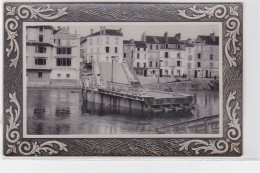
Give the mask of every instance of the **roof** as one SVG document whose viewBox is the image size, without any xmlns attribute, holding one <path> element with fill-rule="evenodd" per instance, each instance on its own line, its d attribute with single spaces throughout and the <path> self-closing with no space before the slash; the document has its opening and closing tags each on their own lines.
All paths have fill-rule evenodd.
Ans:
<svg viewBox="0 0 260 173">
<path fill-rule="evenodd" d="M 145 42 L 143 41 L 136 41 L 134 42 L 137 48 L 146 48 L 147 47 Z"/>
<path fill-rule="evenodd" d="M 162 36 L 146 36 L 146 42 L 150 43 L 151 44 L 167 44 L 165 43 L 172 44 L 183 44 L 183 43 L 179 41 L 174 37 L 168 37 L 168 39 L 166 39 Z"/>
<path fill-rule="evenodd" d="M 60 30 L 64 28 L 64 27 L 56 29 L 53 30 L 53 34 L 55 34 L 59 32 Z"/>
<path fill-rule="evenodd" d="M 185 46 L 186 47 L 193 47 L 195 46 L 191 43 L 190 43 L 186 40 L 181 40 L 181 41 Z"/>
<path fill-rule="evenodd" d="M 48 25 L 43 25 L 39 26 L 26 26 L 26 28 L 38 28 L 42 26 L 45 28 L 43 29 L 54 29 L 52 26 Z"/>
<path fill-rule="evenodd" d="M 48 46 L 53 47 L 53 45 L 49 43 L 37 42 L 27 42 L 26 45 L 27 45 L 31 46 L 29 45 L 36 46 Z"/>
<path fill-rule="evenodd" d="M 87 41 L 87 36 L 85 37 L 80 37 L 80 44 L 82 44 Z"/>
<path fill-rule="evenodd" d="M 123 36 L 122 32 L 121 32 L 118 30 L 109 29 L 105 29 L 105 35 L 121 36 Z M 101 35 L 100 32 L 100 31 L 97 32 L 92 34 L 87 37 L 92 36 Z"/>
<path fill-rule="evenodd" d="M 219 45 L 219 37 L 217 36 L 215 36 L 215 41 L 209 36 L 199 35 L 196 40 L 195 42 L 197 43 L 201 43 L 200 42 L 199 38 L 200 39 L 203 41 L 205 41 L 205 44 L 210 45 Z"/>
</svg>

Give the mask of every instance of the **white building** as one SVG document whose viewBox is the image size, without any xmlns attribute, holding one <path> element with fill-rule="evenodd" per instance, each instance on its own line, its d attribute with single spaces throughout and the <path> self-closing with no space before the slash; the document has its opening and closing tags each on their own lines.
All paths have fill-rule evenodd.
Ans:
<svg viewBox="0 0 260 173">
<path fill-rule="evenodd" d="M 46 85 L 63 83 L 64 84 L 77 84 L 79 80 L 79 75 L 80 51 L 79 38 L 77 34 L 69 34 L 69 28 L 60 28 L 56 29 L 51 26 L 26 26 L 26 63 L 27 79 L 28 85 Z"/>
<path fill-rule="evenodd" d="M 213 33 L 208 36 L 202 35 L 200 35 L 196 38 L 194 48 L 194 60 L 195 66 L 193 70 L 194 70 L 194 77 L 197 78 L 212 78 L 219 77 L 219 37 Z"/>
<path fill-rule="evenodd" d="M 123 60 L 123 35 L 121 29 L 117 30 L 110 29 L 106 29 L 105 26 L 101 26 L 99 31 L 94 33 L 92 28 L 91 30 L 91 34 L 87 37 L 87 45 L 86 43 L 87 49 L 87 61 L 91 61 L 92 58 L 94 61 L 103 62 L 111 62 L 114 57 L 116 62 L 122 62 Z"/>
</svg>

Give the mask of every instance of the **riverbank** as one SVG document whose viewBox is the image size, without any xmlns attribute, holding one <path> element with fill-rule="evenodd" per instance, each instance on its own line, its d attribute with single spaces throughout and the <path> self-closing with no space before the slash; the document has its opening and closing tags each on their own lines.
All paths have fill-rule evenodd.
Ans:
<svg viewBox="0 0 260 173">
<path fill-rule="evenodd" d="M 160 80 L 160 83 L 158 83 L 158 79 L 156 79 L 153 77 L 146 78 L 142 77 L 139 78 L 143 86 L 146 88 L 158 90 L 168 91 L 172 91 L 178 89 L 205 90 L 218 90 L 219 81 L 211 78 L 204 78 L 196 79 L 198 78 L 192 79 L 185 79 L 177 80 L 177 81 L 171 78 L 162 77 Z"/>
<path fill-rule="evenodd" d="M 27 88 L 34 89 L 32 88 L 41 89 L 82 89 L 82 86 L 78 85 L 27 85 Z"/>
</svg>

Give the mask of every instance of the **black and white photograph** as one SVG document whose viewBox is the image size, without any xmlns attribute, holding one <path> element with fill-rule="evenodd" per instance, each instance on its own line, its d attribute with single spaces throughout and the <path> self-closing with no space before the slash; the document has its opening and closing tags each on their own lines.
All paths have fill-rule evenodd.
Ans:
<svg viewBox="0 0 260 173">
<path fill-rule="evenodd" d="M 117 137 L 147 135 L 171 136 L 177 134 L 181 137 L 190 134 L 216 135 L 220 134 L 221 115 L 220 111 L 221 89 L 219 80 L 221 68 L 220 63 L 221 52 L 219 39 L 221 25 L 214 23 L 169 23 L 161 25 L 160 23 L 121 24 L 91 24 L 66 24 L 62 23 L 50 24 L 39 24 L 25 25 L 26 49 L 26 82 L 27 89 L 26 102 L 26 126 L 28 135 L 95 135 L 103 136 L 117 135 Z"/>
<path fill-rule="evenodd" d="M 3 147 L 5 156 L 171 156 L 177 157 L 210 156 L 228 156 L 237 157 L 243 154 L 242 128 L 243 114 L 243 3 L 160 3 L 86 2 L 44 2 L 20 3 L 5 2 L 4 7 L 4 90 Z"/>
</svg>

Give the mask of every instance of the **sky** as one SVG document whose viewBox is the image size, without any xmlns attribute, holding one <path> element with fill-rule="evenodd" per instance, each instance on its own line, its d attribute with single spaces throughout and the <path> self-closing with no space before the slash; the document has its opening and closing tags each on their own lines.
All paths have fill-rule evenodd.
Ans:
<svg viewBox="0 0 260 173">
<path fill-rule="evenodd" d="M 124 40 L 134 39 L 135 40 L 141 40 L 141 36 L 144 31 L 146 32 L 146 35 L 161 36 L 163 36 L 165 32 L 168 32 L 168 36 L 175 36 L 175 34 L 180 33 L 181 33 L 181 39 L 184 40 L 189 38 L 194 39 L 199 35 L 208 35 L 213 32 L 214 32 L 216 36 L 219 36 L 220 31 L 221 27 L 222 26 L 217 23 L 181 23 L 165 23 L 167 22 L 161 23 L 138 23 L 133 23 L 83 23 L 79 24 L 79 23 L 75 24 L 71 23 L 69 25 L 71 33 L 75 33 L 75 31 L 82 36 L 86 36 L 90 34 L 90 33 L 91 28 L 96 32 L 100 30 L 100 26 L 105 26 L 107 30 L 108 29 L 117 29 L 121 28 L 122 29 L 123 37 Z M 67 26 L 65 25 L 58 25 L 61 26 Z"/>
</svg>

